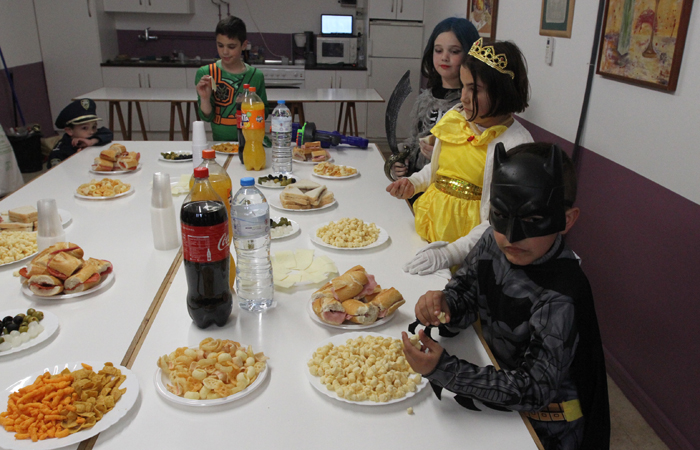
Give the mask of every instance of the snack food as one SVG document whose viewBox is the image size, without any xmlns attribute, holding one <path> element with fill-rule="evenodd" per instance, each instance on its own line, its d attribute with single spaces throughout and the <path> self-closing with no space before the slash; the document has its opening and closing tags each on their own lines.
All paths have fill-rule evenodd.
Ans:
<svg viewBox="0 0 700 450">
<path fill-rule="evenodd" d="M 128 152 L 126 148 L 123 144 L 114 143 L 107 149 L 101 151 L 99 156 L 95 159 L 91 170 L 100 172 L 107 171 L 132 171 L 138 168 L 140 157 L 140 153 L 136 152 Z"/>
<path fill-rule="evenodd" d="M 287 217 L 282 217 L 277 221 L 270 219 L 270 232 L 272 238 L 283 237 L 292 232 L 293 228 L 292 224 Z"/>
<path fill-rule="evenodd" d="M 6 316 L 0 323 L 0 352 L 6 351 L 20 346 L 22 344 L 38 336 L 44 329 L 40 322 L 44 317 L 44 313 L 33 308 L 28 308 L 25 314 L 18 314 L 14 316 Z"/>
<path fill-rule="evenodd" d="M 30 385 L 26 386 L 11 394 L 8 399 L 7 411 L 0 414 L 0 420 L 6 431 L 15 432 L 15 439 L 30 439 L 35 442 L 49 438 L 62 438 L 81 430 L 93 427 L 103 416 L 113 408 L 127 390 L 119 388 L 126 378 L 112 363 L 107 362 L 97 374 L 88 364 L 82 364 L 83 368 L 72 372 L 66 368 L 59 375 L 51 375 L 48 371 L 41 375 Z"/>
<path fill-rule="evenodd" d="M 340 325 L 346 322 L 367 325 L 393 314 L 405 301 L 401 295 L 395 288 L 383 289 L 376 282 L 373 275 L 367 274 L 364 267 L 358 265 L 332 280 L 312 294 L 311 298 L 313 311 L 322 321 L 331 325 Z M 355 302 L 347 302 L 350 300 L 359 301 L 369 306 L 362 308 Z"/>
<path fill-rule="evenodd" d="M 257 180 L 258 184 L 268 187 L 282 187 L 296 183 L 297 180 L 293 177 L 288 177 L 285 175 L 274 175 L 270 174 L 263 177 L 259 177 Z"/>
<path fill-rule="evenodd" d="M 267 358 L 262 352 L 254 354 L 251 347 L 244 348 L 240 343 L 234 341 L 207 338 L 200 342 L 198 348 L 181 347 L 168 355 L 161 356 L 157 362 L 158 367 L 168 376 L 172 385 L 167 385 L 167 389 L 172 393 L 178 396 L 195 400 L 201 400 L 223 398 L 241 391 L 248 387 L 266 367 Z"/>
<path fill-rule="evenodd" d="M 114 179 L 104 178 L 101 180 L 93 179 L 88 183 L 82 184 L 78 187 L 77 192 L 80 195 L 92 197 L 113 197 L 116 195 L 127 192 L 131 189 L 131 185 L 123 183 L 120 179 Z"/>
<path fill-rule="evenodd" d="M 336 177 L 346 177 L 351 176 L 357 174 L 357 169 L 348 166 L 340 165 L 336 165 L 332 163 L 328 162 L 322 162 L 314 166 L 313 172 L 318 175 Z"/>
<path fill-rule="evenodd" d="M 298 180 L 295 184 L 285 187 L 280 196 L 280 201 L 283 208 L 290 209 L 311 209 L 318 208 L 334 202 L 334 194 L 323 185 L 307 180 Z"/>
<path fill-rule="evenodd" d="M 8 211 L 9 220 L 12 222 L 25 223 L 32 223 L 37 221 L 38 216 L 38 212 L 36 207 L 30 205 L 27 205 L 12 209 Z"/>
<path fill-rule="evenodd" d="M 405 397 L 410 392 L 416 392 L 422 381 L 421 375 L 415 373 L 405 359 L 402 341 L 388 337 L 368 335 L 346 340 L 345 344 L 336 346 L 331 343 L 318 347 L 307 364 L 310 374 L 320 378 L 320 382 L 339 397 L 351 401 L 361 402 L 365 401 L 384 402 Z"/>
<path fill-rule="evenodd" d="M 322 162 L 330 159 L 330 155 L 327 150 L 321 148 L 321 141 L 306 142 L 300 147 L 297 146 L 293 148 L 293 159 L 298 161 L 317 162 Z"/>
<path fill-rule="evenodd" d="M 234 154 L 238 153 L 239 147 L 239 145 L 235 143 L 222 143 L 218 144 L 214 144 L 211 148 L 217 152 L 230 153 Z"/>
<path fill-rule="evenodd" d="M 321 227 L 316 230 L 316 236 L 327 244 L 341 248 L 358 248 L 365 247 L 377 241 L 381 230 L 373 223 L 368 224 L 361 220 L 356 218 L 343 218 L 336 222 L 332 221 L 326 225 Z"/>
<path fill-rule="evenodd" d="M 30 256 L 38 251 L 37 242 L 37 233 L 30 231 L 0 231 L 0 264 L 10 263 Z"/>
</svg>

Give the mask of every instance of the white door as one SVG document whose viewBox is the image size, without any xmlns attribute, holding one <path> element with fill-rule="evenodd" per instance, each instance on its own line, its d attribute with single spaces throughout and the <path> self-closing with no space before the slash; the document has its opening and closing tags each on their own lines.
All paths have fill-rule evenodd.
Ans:
<svg viewBox="0 0 700 450">
<path fill-rule="evenodd" d="M 423 51 L 423 25 L 409 22 L 392 22 L 390 23 L 374 23 L 370 24 L 369 32 L 370 46 L 369 48 L 371 57 L 405 58 L 421 58 Z"/>
<path fill-rule="evenodd" d="M 410 134 L 410 112 L 419 92 L 420 72 L 420 59 L 410 58 L 369 58 L 369 67 L 368 87 L 373 88 L 385 99 L 386 103 L 369 103 L 367 109 L 367 138 L 378 138 L 386 139 L 385 122 L 385 115 L 388 102 L 396 85 L 406 71 L 411 70 L 410 78 L 412 91 L 401 107 L 397 124 L 397 140 L 406 139 Z"/>
<path fill-rule="evenodd" d="M 353 71 L 336 71 L 336 83 L 339 88 L 367 89 L 368 83 L 367 71 L 361 70 L 362 71 L 357 70 Z M 367 103 L 356 103 L 355 106 L 357 119 L 358 131 L 359 135 L 365 135 L 366 129 Z M 340 111 L 340 104 L 337 104 L 336 108 L 335 123 L 334 127 L 337 127 L 337 122 Z M 343 123 L 341 123 L 341 128 L 337 131 L 342 131 Z"/>
<path fill-rule="evenodd" d="M 423 16 L 424 0 L 398 0 L 397 13 L 396 20 L 404 20 L 423 21 Z"/>
<path fill-rule="evenodd" d="M 369 19 L 381 19 L 392 20 L 396 19 L 397 2 L 401 0 L 369 0 Z"/>
</svg>

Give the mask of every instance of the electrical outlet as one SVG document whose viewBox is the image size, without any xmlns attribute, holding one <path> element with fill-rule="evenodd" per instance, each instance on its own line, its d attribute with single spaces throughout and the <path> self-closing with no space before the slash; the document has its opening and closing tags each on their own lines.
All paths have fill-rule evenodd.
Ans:
<svg viewBox="0 0 700 450">
<path fill-rule="evenodd" d="M 547 37 L 546 42 L 545 63 L 551 66 L 553 62 L 554 42 L 554 38 L 552 37 Z"/>
</svg>

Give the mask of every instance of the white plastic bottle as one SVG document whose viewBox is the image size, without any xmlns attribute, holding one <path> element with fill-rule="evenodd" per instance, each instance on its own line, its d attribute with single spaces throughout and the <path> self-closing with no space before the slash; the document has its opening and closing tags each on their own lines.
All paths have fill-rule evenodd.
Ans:
<svg viewBox="0 0 700 450">
<path fill-rule="evenodd" d="M 277 105 L 271 115 L 272 165 L 272 169 L 275 174 L 282 174 L 287 175 L 292 173 L 292 149 L 291 145 L 292 125 L 292 120 L 291 113 L 285 103 L 285 100 L 279 100 Z"/>
<path fill-rule="evenodd" d="M 265 197 L 255 186 L 255 180 L 251 177 L 245 177 L 240 180 L 241 187 L 232 199 L 231 218 L 233 222 L 234 238 L 234 244 L 237 257 L 236 272 L 236 292 L 239 299 L 239 305 L 242 309 L 250 311 L 262 311 L 273 307 L 273 295 L 274 291 L 272 269 L 270 255 L 270 246 L 271 242 L 270 231 L 269 206 Z"/>
</svg>

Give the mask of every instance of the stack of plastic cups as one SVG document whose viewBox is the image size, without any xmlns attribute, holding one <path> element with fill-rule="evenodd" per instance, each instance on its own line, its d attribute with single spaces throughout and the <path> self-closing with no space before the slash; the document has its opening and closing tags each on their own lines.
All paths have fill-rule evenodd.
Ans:
<svg viewBox="0 0 700 450">
<path fill-rule="evenodd" d="M 206 134 L 203 121 L 194 121 L 192 125 L 192 149 L 193 165 L 193 169 L 199 166 L 202 162 L 202 150 L 207 149 L 207 141 Z"/>
<path fill-rule="evenodd" d="M 39 252 L 57 243 L 66 241 L 66 235 L 59 216 L 55 199 L 42 199 L 37 201 L 37 219 L 38 223 L 37 238 L 37 244 Z"/>
<path fill-rule="evenodd" d="M 179 235 L 175 209 L 173 203 L 170 182 L 170 176 L 166 173 L 158 172 L 153 174 L 153 187 L 151 205 L 151 220 L 153 237 L 155 249 L 160 250 L 170 250 L 180 246 L 180 239 Z"/>
</svg>

